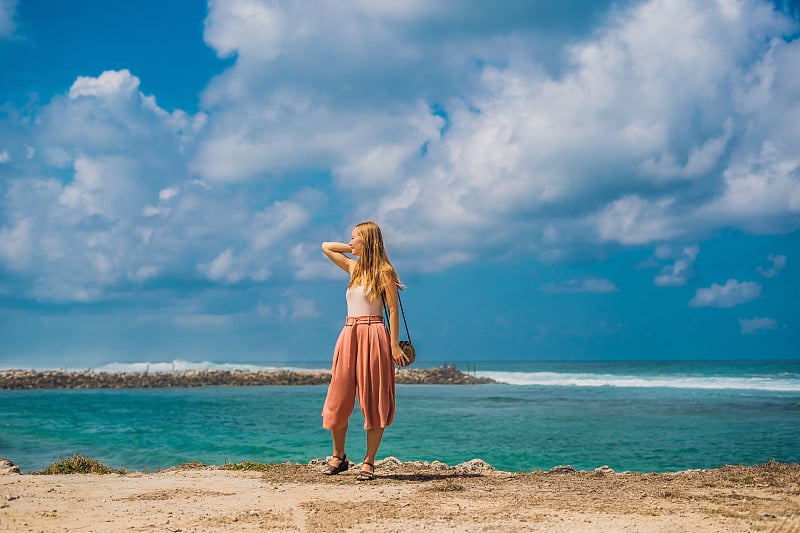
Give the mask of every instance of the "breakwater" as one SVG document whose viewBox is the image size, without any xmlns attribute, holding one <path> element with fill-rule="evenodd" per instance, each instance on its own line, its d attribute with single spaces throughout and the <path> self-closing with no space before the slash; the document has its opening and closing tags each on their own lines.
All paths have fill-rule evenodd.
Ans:
<svg viewBox="0 0 800 533">
<path fill-rule="evenodd" d="M 174 372 L 104 372 L 48 370 L 44 371 L 10 369 L 0 371 L 0 390 L 48 389 L 157 388 L 199 387 L 203 386 L 324 385 L 330 383 L 330 371 L 277 370 L 248 371 L 242 370 L 190 370 Z M 494 383 L 492 379 L 475 377 L 460 371 L 450 364 L 428 369 L 400 369 L 396 374 L 396 382 L 400 384 L 469 384 Z"/>
</svg>

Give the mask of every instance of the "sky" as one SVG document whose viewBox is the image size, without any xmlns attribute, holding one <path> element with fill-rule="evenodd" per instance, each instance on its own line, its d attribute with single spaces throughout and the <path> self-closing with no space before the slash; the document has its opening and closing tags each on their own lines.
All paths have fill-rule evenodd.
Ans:
<svg viewBox="0 0 800 533">
<path fill-rule="evenodd" d="M 798 359 L 800 348 L 800 2 L 773 0 L 570 0 L 513 0 L 492 4 L 476 0 L 228 0 L 112 3 L 98 0 L 0 0 L 0 368 L 77 368 L 136 361 L 293 362 L 329 360 L 346 311 L 344 274 L 322 256 L 321 241 L 348 241 L 353 224 L 372 218 L 381 225 L 391 258 L 405 286 L 402 298 L 421 367 L 448 361 L 531 360 Z"/>
</svg>

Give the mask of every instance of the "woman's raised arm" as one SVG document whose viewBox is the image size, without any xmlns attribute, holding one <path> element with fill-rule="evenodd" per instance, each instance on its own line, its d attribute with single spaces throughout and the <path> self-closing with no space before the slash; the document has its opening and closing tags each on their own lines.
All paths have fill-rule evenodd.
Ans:
<svg viewBox="0 0 800 533">
<path fill-rule="evenodd" d="M 343 254 L 353 252 L 349 244 L 337 242 L 322 242 L 322 250 L 329 259 L 343 270 L 349 274 L 352 274 L 352 269 L 355 264 L 355 260 Z"/>
</svg>

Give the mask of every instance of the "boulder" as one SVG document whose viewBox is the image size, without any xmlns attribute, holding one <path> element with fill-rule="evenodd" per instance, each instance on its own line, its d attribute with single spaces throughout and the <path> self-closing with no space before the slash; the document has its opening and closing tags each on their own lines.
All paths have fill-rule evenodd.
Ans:
<svg viewBox="0 0 800 533">
<path fill-rule="evenodd" d="M 603 475 L 608 474 L 613 474 L 616 472 L 608 466 L 604 465 L 599 467 L 594 470 L 595 473 Z"/>
<path fill-rule="evenodd" d="M 388 456 L 381 460 L 376 460 L 376 467 L 393 467 L 400 466 L 404 463 L 397 458 L 393 456 Z"/>
<path fill-rule="evenodd" d="M 17 475 L 21 474 L 19 467 L 10 460 L 5 458 L 0 458 L 0 475 Z"/>
<path fill-rule="evenodd" d="M 490 472 L 495 470 L 495 468 L 481 459 L 477 458 L 470 461 L 456 465 L 455 469 L 459 472 L 468 473 L 479 473 Z"/>
</svg>

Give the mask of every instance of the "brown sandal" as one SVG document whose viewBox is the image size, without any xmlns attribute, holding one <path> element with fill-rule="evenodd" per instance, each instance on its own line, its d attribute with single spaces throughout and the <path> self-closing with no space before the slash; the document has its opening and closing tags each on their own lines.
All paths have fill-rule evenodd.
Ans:
<svg viewBox="0 0 800 533">
<path fill-rule="evenodd" d="M 346 455 L 346 454 L 342 457 L 335 455 L 331 457 L 340 459 L 340 463 L 335 466 L 328 463 L 326 469 L 321 473 L 324 475 L 329 475 L 327 476 L 336 475 L 349 469 L 349 462 Z"/>
<path fill-rule="evenodd" d="M 356 477 L 356 481 L 370 481 L 375 479 L 374 469 L 375 469 L 374 463 L 363 461 L 362 468 Z M 363 467 L 364 465 L 368 465 L 372 467 L 372 471 L 366 470 Z"/>
</svg>

